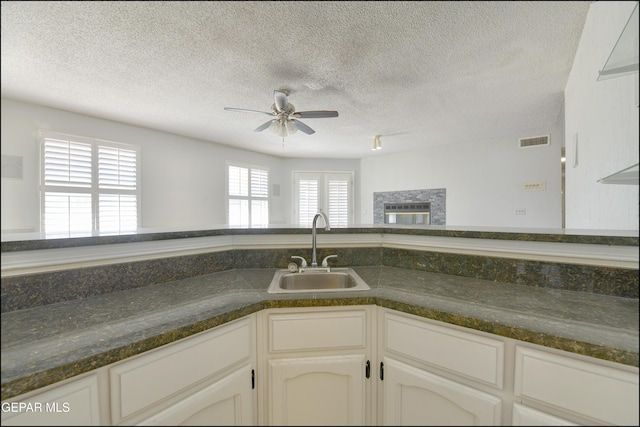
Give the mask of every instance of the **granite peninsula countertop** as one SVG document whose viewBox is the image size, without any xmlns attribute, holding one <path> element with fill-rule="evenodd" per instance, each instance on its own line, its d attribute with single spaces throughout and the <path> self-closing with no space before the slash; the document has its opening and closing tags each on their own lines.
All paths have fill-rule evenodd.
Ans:
<svg viewBox="0 0 640 427">
<path fill-rule="evenodd" d="M 638 246 L 639 240 L 638 230 L 612 230 L 564 229 L 499 227 L 459 227 L 428 225 L 372 224 L 346 227 L 332 227 L 330 234 L 396 234 L 405 235 L 500 240 L 595 244 L 625 246 Z M 0 244 L 0 252 L 9 252 L 115 244 L 158 241 L 177 239 L 243 235 L 266 235 L 309 234 L 310 227 L 272 225 L 264 228 L 231 228 L 227 226 L 216 226 L 206 229 L 181 229 L 143 230 L 120 234 L 97 234 L 83 237 L 36 233 L 11 233 L 3 234 Z M 318 229 L 319 234 L 325 233 L 324 229 Z"/>
<path fill-rule="evenodd" d="M 9 398 L 112 363 L 267 308 L 373 304 L 506 337 L 638 367 L 639 339 L 639 308 L 637 299 L 519 285 L 385 266 L 352 267 L 371 287 L 370 291 L 287 294 L 270 294 L 266 291 L 277 268 L 230 270 L 128 290 L 5 313 L 2 317 L 2 401 Z"/>
</svg>

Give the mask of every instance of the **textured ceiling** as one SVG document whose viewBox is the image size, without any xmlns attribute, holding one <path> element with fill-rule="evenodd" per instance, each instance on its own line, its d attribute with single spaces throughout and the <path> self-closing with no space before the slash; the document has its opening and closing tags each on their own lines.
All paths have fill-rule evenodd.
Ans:
<svg viewBox="0 0 640 427">
<path fill-rule="evenodd" d="M 508 135 L 533 136 L 529 133 L 552 127 L 562 111 L 563 93 L 591 1 L 437 2 L 197 2 L 193 1 L 161 2 L 49 2 L 3 1 L 1 29 L 1 86 L 2 96 L 280 156 L 295 157 L 358 158 L 445 144 L 466 143 Z M 274 89 L 289 89 L 289 101 L 299 110 L 338 110 L 338 118 L 306 119 L 302 121 L 317 131 L 312 136 L 299 132 L 284 140 L 268 132 L 252 131 L 270 118 L 261 114 L 224 111 L 224 107 L 270 111 Z M 375 134 L 382 135 L 383 150 L 372 153 L 371 148 Z"/>
</svg>

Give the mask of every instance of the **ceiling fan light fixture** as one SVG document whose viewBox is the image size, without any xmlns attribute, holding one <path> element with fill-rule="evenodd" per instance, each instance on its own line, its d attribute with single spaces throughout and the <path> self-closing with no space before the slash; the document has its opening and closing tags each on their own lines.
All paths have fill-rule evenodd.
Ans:
<svg viewBox="0 0 640 427">
<path fill-rule="evenodd" d="M 288 130 L 288 134 L 291 135 L 298 131 L 298 129 L 294 122 L 291 120 L 287 120 L 285 121 L 287 132 Z"/>
<path fill-rule="evenodd" d="M 281 137 L 285 137 L 294 134 L 298 129 L 292 121 L 283 119 L 278 120 L 274 120 L 268 129 L 277 136 Z"/>
<path fill-rule="evenodd" d="M 266 129 L 278 136 L 282 138 L 292 135 L 299 130 L 307 135 L 311 135 L 315 133 L 313 129 L 301 121 L 297 120 L 299 118 L 321 118 L 338 117 L 338 111 L 321 110 L 296 112 L 294 105 L 287 100 L 289 92 L 287 89 L 274 90 L 274 103 L 271 105 L 271 112 L 228 107 L 223 108 L 228 111 L 239 111 L 256 113 L 268 115 L 272 117 L 270 120 L 257 127 L 254 131 L 260 132 Z"/>
<path fill-rule="evenodd" d="M 282 137 L 286 136 L 286 131 L 279 120 L 274 120 L 268 128 L 271 132 L 277 135 Z"/>
<path fill-rule="evenodd" d="M 380 137 L 380 135 L 376 135 L 374 138 L 372 149 L 374 151 L 380 150 L 382 147 Z"/>
</svg>

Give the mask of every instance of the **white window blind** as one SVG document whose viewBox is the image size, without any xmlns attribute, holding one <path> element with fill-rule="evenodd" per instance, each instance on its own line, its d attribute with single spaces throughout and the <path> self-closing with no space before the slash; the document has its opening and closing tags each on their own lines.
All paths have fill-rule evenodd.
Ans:
<svg viewBox="0 0 640 427">
<path fill-rule="evenodd" d="M 94 231 L 107 234 L 135 231 L 138 227 L 139 210 L 138 205 L 139 196 L 138 175 L 139 147 L 78 136 L 68 135 L 47 131 L 41 131 L 42 161 L 41 201 L 42 229 L 46 234 L 61 234 L 75 236 L 92 235 Z"/>
<path fill-rule="evenodd" d="M 311 227 L 314 216 L 320 209 L 328 215 L 331 227 L 347 227 L 352 223 L 353 211 L 353 172 L 294 172 L 295 204 L 294 218 L 297 218 L 298 225 L 305 227 Z"/>
<path fill-rule="evenodd" d="M 227 166 L 227 222 L 230 226 L 243 228 L 252 227 L 266 227 L 269 223 L 269 172 L 266 168 L 247 165 L 232 164 L 228 163 Z"/>
<path fill-rule="evenodd" d="M 318 211 L 319 207 L 318 206 L 319 199 L 318 195 L 319 183 L 318 179 L 300 179 L 298 187 L 298 225 L 306 227 L 311 227 L 313 218 Z"/>
<path fill-rule="evenodd" d="M 328 214 L 331 225 L 335 227 L 347 227 L 349 223 L 349 183 L 347 179 L 333 178 L 327 178 L 327 184 Z"/>
</svg>

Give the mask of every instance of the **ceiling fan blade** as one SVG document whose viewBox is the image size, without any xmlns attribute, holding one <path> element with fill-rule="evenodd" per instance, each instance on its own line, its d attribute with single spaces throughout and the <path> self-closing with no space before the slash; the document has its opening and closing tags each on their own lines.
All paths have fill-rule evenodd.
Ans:
<svg viewBox="0 0 640 427">
<path fill-rule="evenodd" d="M 288 105 L 287 94 L 284 92 L 278 90 L 274 90 L 274 103 L 277 111 L 280 112 L 286 112 L 287 110 Z"/>
<path fill-rule="evenodd" d="M 278 119 L 273 119 L 264 123 L 258 127 L 253 131 L 257 132 L 262 131 L 268 128 L 273 122 L 277 120 Z"/>
<path fill-rule="evenodd" d="M 291 120 L 296 126 L 299 130 L 309 135 L 315 133 L 315 131 L 311 128 L 305 124 L 297 120 L 291 119 Z"/>
<path fill-rule="evenodd" d="M 275 114 L 272 112 L 259 111 L 259 110 L 244 109 L 238 108 L 224 107 L 224 110 L 230 111 L 247 112 L 255 113 L 266 114 L 272 116 Z"/>
<path fill-rule="evenodd" d="M 295 118 L 321 118 L 338 117 L 338 111 L 324 111 L 318 110 L 320 111 L 300 111 L 293 114 Z"/>
</svg>

